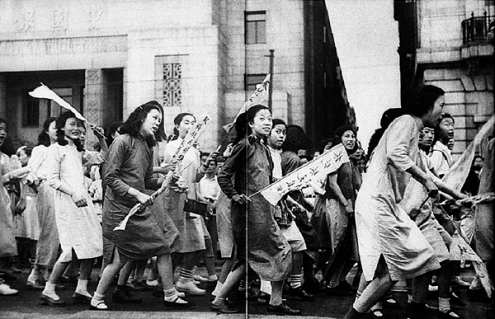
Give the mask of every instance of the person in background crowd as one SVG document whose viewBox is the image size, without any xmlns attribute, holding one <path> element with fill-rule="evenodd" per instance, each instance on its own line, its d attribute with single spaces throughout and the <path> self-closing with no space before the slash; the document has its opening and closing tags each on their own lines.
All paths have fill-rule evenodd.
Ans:
<svg viewBox="0 0 495 319">
<path fill-rule="evenodd" d="M 187 188 L 187 193 L 184 189 L 174 188 L 170 188 L 165 191 L 164 202 L 166 212 L 170 215 L 180 234 L 177 253 L 174 257 L 174 267 L 177 266 L 176 261 L 179 257 L 183 257 L 183 262 L 178 279 L 175 285 L 179 291 L 193 295 L 205 295 L 206 291 L 198 287 L 193 280 L 193 272 L 195 268 L 199 263 L 201 255 L 207 248 L 211 249 L 211 239 L 202 216 L 192 212 L 184 212 L 184 206 L 186 199 L 197 200 L 197 186 L 196 182 L 200 180 L 206 171 L 207 167 L 200 164 L 200 152 L 192 146 L 185 155 L 180 167 L 183 169 L 180 175 Z M 174 118 L 174 136 L 176 139 L 169 142 L 165 145 L 163 166 L 174 165 L 173 156 L 188 132 L 196 123 L 196 119 L 191 113 L 181 113 Z"/>
<path fill-rule="evenodd" d="M 233 266 L 236 259 L 236 252 L 237 248 L 235 242 L 233 230 L 231 211 L 232 202 L 222 190 L 220 190 L 220 194 L 217 202 L 216 217 L 220 255 L 224 262 L 215 288 L 211 294 L 213 299 L 217 296 L 225 282 L 225 281 Z M 222 156 L 227 160 L 232 154 L 233 147 L 243 139 L 245 134 L 241 133 L 246 129 L 245 113 L 240 114 L 235 123 L 235 129 L 238 134 L 236 138 L 229 144 L 227 146 Z"/>
<path fill-rule="evenodd" d="M 303 255 L 303 265 L 304 277 L 303 290 L 310 292 L 317 292 L 320 288 L 320 284 L 315 277 L 313 267 L 318 257 L 318 251 L 320 244 L 318 236 L 310 220 L 309 212 L 312 212 L 314 208 L 312 203 L 309 202 L 301 191 L 295 191 L 290 193 L 290 197 L 294 199 L 299 205 L 292 212 L 295 216 L 295 222 L 304 239 L 307 248 Z M 301 127 L 297 125 L 287 125 L 286 138 L 282 146 L 281 163 L 283 177 L 302 166 L 304 162 L 299 155 L 300 150 L 306 151 L 311 148 L 313 144 Z"/>
<path fill-rule="evenodd" d="M 453 118 L 450 114 L 446 113 L 442 113 L 440 122 L 435 126 L 435 137 L 433 143 L 433 147 L 430 156 L 431 165 L 435 168 L 435 171 L 441 179 L 448 171 L 454 162 L 451 154 L 451 150 L 448 146 L 449 141 L 453 140 L 454 132 L 454 125 L 455 123 Z"/>
<path fill-rule="evenodd" d="M 216 287 L 218 278 L 215 272 L 215 257 L 217 250 L 218 234 L 216 224 L 216 209 L 219 196 L 221 191 L 217 179 L 217 168 L 218 164 L 216 158 L 209 160 L 208 154 L 204 154 L 201 158 L 202 165 L 207 165 L 206 173 L 201 179 L 198 184 L 199 189 L 198 198 L 203 202 L 208 203 L 207 213 L 205 217 L 205 223 L 211 238 L 209 239 L 211 241 L 211 250 L 207 248 L 203 257 L 204 259 L 208 274 L 211 274 L 211 278 L 207 278 L 193 277 L 197 280 L 200 279 L 200 281 L 207 282 L 207 290 L 212 291 Z M 208 240 L 206 237 L 204 241 Z M 210 244 L 206 243 L 208 247 Z"/>
<path fill-rule="evenodd" d="M 39 227 L 38 214 L 36 210 L 35 203 L 36 191 L 26 177 L 19 179 L 21 190 L 21 194 L 19 202 L 15 207 L 14 216 L 14 220 L 17 230 L 16 238 L 18 247 L 18 259 L 17 261 L 20 268 L 31 268 L 31 262 L 34 263 L 36 252 L 36 246 L 39 235 Z M 32 148 L 26 146 L 22 146 L 17 150 L 16 154 L 20 162 L 22 167 L 27 167 L 32 152 Z"/>
<path fill-rule="evenodd" d="M 291 246 L 292 256 L 292 267 L 289 279 L 289 287 L 286 292 L 287 298 L 308 301 L 314 301 L 314 296 L 308 293 L 302 288 L 303 272 L 302 270 L 304 254 L 307 249 L 304 239 L 295 221 L 295 215 L 292 213 L 297 209 L 305 209 L 288 195 L 274 207 L 274 217 L 278 224 L 283 235 Z M 285 122 L 279 119 L 274 119 L 272 129 L 267 139 L 267 145 L 270 152 L 273 163 L 273 167 L 272 174 L 275 181 L 283 178 L 282 159 L 281 155 L 283 142 L 285 142 L 287 126 Z M 263 297 L 262 292 L 265 293 L 265 303 L 269 303 L 269 295 L 271 295 L 271 287 L 269 282 L 261 281 L 260 293 L 258 296 L 258 301 L 263 301 Z"/>
<path fill-rule="evenodd" d="M 455 122 L 453 116 L 447 113 L 442 113 L 440 120 L 435 127 L 435 135 L 432 150 L 430 154 L 430 160 L 433 171 L 440 179 L 447 173 L 454 163 L 454 162 L 451 152 L 451 147 L 448 146 L 449 142 L 453 142 Z M 470 235 L 470 242 L 473 234 L 474 234 L 472 230 L 467 229 L 474 229 L 474 219 L 469 209 L 460 209 L 458 214 L 453 217 L 457 220 L 461 220 L 461 230 L 467 231 Z M 451 236 L 454 234 L 454 228 L 450 226 L 450 219 L 445 216 L 442 216 L 442 209 L 435 207 L 436 212 L 435 213 L 440 223 L 448 231 Z M 460 262 L 456 262 L 454 273 L 458 274 L 452 278 L 452 283 L 462 287 L 469 287 L 470 283 L 465 281 L 458 275 L 460 271 Z M 453 212 L 448 213 L 453 214 Z"/>
<path fill-rule="evenodd" d="M 401 108 L 392 108 L 385 111 L 382 115 L 380 122 L 381 127 L 374 132 L 370 139 L 368 147 L 368 153 L 370 158 L 381 137 L 390 124 L 398 117 L 404 114 L 404 110 Z"/>
<path fill-rule="evenodd" d="M 9 170 L 7 166 L 9 162 L 9 157 L 0 150 L 0 295 L 15 295 L 19 292 L 11 287 L 6 283 L 13 280 L 16 278 L 7 272 L 7 270 L 10 266 L 10 261 L 13 256 L 17 255 L 17 250 L 13 227 L 12 212 L 10 206 L 10 200 L 6 189 L 4 186 L 4 182 L 10 180 Z M 0 148 L 7 138 L 7 123 L 4 118 L 0 118 Z"/>
<path fill-rule="evenodd" d="M 480 155 L 476 155 L 473 160 L 470 171 L 465 182 L 463 186 L 462 191 L 469 194 L 473 196 L 478 194 L 479 185 L 480 181 L 480 173 L 483 167 L 484 162 L 484 158 Z"/>
<path fill-rule="evenodd" d="M 37 189 L 36 204 L 36 210 L 38 214 L 38 220 L 40 228 L 40 232 L 36 248 L 36 261 L 26 283 L 28 289 L 35 290 L 43 290 L 45 281 L 48 277 L 58 257 L 60 247 L 57 226 L 56 227 L 54 202 L 55 190 L 47 184 L 48 170 L 48 160 L 47 162 L 48 147 L 57 141 L 56 117 L 49 117 L 44 122 L 42 131 L 38 134 L 38 145 L 33 148 L 32 155 L 28 163 L 31 172 L 28 176 L 28 180 Z M 45 275 L 40 272 L 44 269 Z"/>
<path fill-rule="evenodd" d="M 324 273 L 324 277 L 328 293 L 352 293 L 352 289 L 346 279 L 347 274 L 355 263 L 359 261 L 359 255 L 355 230 L 354 213 L 354 208 L 356 196 L 361 184 L 361 177 L 352 160 L 344 164 L 336 171 L 328 175 L 326 187 L 326 217 L 331 247 Z M 343 126 L 336 129 L 332 146 L 343 144 L 349 156 L 356 152 L 357 148 L 355 130 L 350 126 Z"/>
<path fill-rule="evenodd" d="M 454 263 L 448 259 L 450 255 L 449 250 L 452 243 L 452 238 L 438 222 L 433 213 L 433 199 L 428 199 L 425 203 L 423 199 L 428 197 L 420 184 L 416 180 L 411 180 L 406 188 L 404 197 L 400 204 L 419 228 L 433 249 L 436 257 L 441 266 L 437 273 L 439 309 L 439 318 L 460 318 L 460 316 L 451 309 L 451 299 L 457 299 L 457 296 L 450 292 L 450 283 L 454 268 Z M 431 307 L 427 306 L 426 301 L 428 293 L 428 287 L 434 272 L 427 272 L 429 273 L 412 278 L 412 294 L 408 295 L 410 318 L 422 318 L 431 311 Z M 429 175 L 443 192 L 448 194 L 455 198 L 461 198 L 465 196 L 447 186 L 432 173 L 430 169 L 432 167 L 427 152 L 430 148 L 434 135 L 432 128 L 425 126 L 420 133 L 419 140 L 420 157 L 417 165 Z M 419 207 L 418 201 L 422 202 L 423 206 Z"/>
<path fill-rule="evenodd" d="M 494 213 L 495 205 L 493 200 L 483 203 L 477 204 L 475 216 L 475 229 L 476 251 L 480 258 L 486 265 L 491 282 L 495 282 L 494 239 Z M 495 171 L 494 167 L 495 159 L 495 139 L 493 136 L 488 142 L 485 150 L 486 158 L 483 165 L 483 168 L 480 173 L 480 182 L 478 190 L 478 194 L 484 194 L 495 191 Z M 474 300 L 485 293 L 481 293 L 483 288 L 479 285 L 468 288 L 468 296 Z M 492 291 L 491 307 L 494 308 L 494 292 Z"/>
</svg>

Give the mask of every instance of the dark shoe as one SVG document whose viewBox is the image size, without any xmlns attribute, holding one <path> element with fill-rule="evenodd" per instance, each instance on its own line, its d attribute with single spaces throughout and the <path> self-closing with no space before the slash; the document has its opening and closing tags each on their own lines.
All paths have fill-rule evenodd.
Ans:
<svg viewBox="0 0 495 319">
<path fill-rule="evenodd" d="M 131 294 L 127 288 L 128 287 L 122 287 L 124 288 L 119 287 L 113 292 L 112 297 L 112 301 L 115 303 L 131 304 L 135 304 L 142 303 L 142 299 Z"/>
<path fill-rule="evenodd" d="M 154 289 L 153 287 L 152 294 L 153 296 L 158 298 L 162 298 L 162 299 L 164 298 L 164 294 L 163 287 L 155 287 Z"/>
<path fill-rule="evenodd" d="M 55 300 L 47 295 L 41 294 L 41 295 L 40 299 L 43 304 L 46 304 L 53 307 L 61 307 L 66 306 L 66 302 L 60 299 L 59 300 Z"/>
<path fill-rule="evenodd" d="M 262 291 L 259 291 L 257 299 L 258 302 L 262 304 L 268 304 L 271 296 L 269 294 Z"/>
<path fill-rule="evenodd" d="M 142 287 L 147 291 L 151 291 L 154 287 L 147 284 L 146 280 L 143 280 L 135 283 L 138 284 Z"/>
<path fill-rule="evenodd" d="M 251 300 L 256 298 L 257 296 L 257 294 L 252 289 L 248 289 L 247 292 L 247 299 L 246 296 L 246 290 L 237 290 L 236 293 L 236 299 L 239 300 L 245 300 L 243 299 Z"/>
<path fill-rule="evenodd" d="M 183 299 L 181 299 L 187 302 L 185 303 L 177 303 L 177 301 L 181 298 L 177 297 L 176 298 L 174 301 L 168 301 L 164 300 L 164 307 L 169 308 L 176 308 L 185 309 L 194 307 L 195 304 L 193 302 L 189 302 Z"/>
<path fill-rule="evenodd" d="M 72 297 L 74 301 L 80 302 L 81 303 L 85 303 L 89 304 L 91 301 L 92 297 L 77 293 L 74 293 Z"/>
<path fill-rule="evenodd" d="M 134 280 L 127 286 L 134 290 L 141 291 L 151 290 L 152 287 L 147 285 L 145 280 L 141 281 L 138 281 Z"/>
<path fill-rule="evenodd" d="M 38 278 L 35 282 L 29 281 L 27 281 L 26 286 L 27 290 L 36 290 L 43 291 L 45 286 L 44 286 Z"/>
<path fill-rule="evenodd" d="M 296 288 L 289 288 L 287 292 L 287 298 L 290 299 L 306 301 L 314 301 L 315 299 L 314 295 L 308 293 L 301 288 L 303 287 L 300 287 Z"/>
<path fill-rule="evenodd" d="M 479 289 L 475 290 L 471 289 L 467 289 L 467 296 L 470 301 L 488 301 L 489 299 L 484 289 Z"/>
<path fill-rule="evenodd" d="M 412 302 L 408 304 L 408 308 L 409 318 L 412 319 L 421 319 L 428 315 L 436 313 L 437 312 L 429 308 L 426 304 Z"/>
<path fill-rule="evenodd" d="M 5 281 L 5 282 L 9 283 L 14 281 L 18 278 L 6 272 L 0 272 L 0 278 L 4 279 Z"/>
<path fill-rule="evenodd" d="M 240 310 L 236 308 L 229 305 L 224 302 L 223 302 L 219 305 L 210 304 L 210 310 L 219 313 L 238 313 L 239 311 Z"/>
<path fill-rule="evenodd" d="M 305 280 L 304 284 L 303 285 L 303 289 L 308 292 L 317 292 L 321 290 L 321 286 L 319 282 L 314 278 L 310 278 L 309 280 Z"/>
<path fill-rule="evenodd" d="M 282 304 L 276 306 L 270 305 L 268 305 L 267 310 L 270 313 L 280 315 L 302 315 L 302 311 L 300 310 L 290 308 L 290 307 L 283 303 L 280 303 Z"/>
</svg>

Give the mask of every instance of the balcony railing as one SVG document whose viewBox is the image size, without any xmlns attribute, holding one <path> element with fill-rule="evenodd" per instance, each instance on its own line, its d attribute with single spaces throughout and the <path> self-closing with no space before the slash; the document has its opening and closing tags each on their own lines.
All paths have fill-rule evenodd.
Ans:
<svg viewBox="0 0 495 319">
<path fill-rule="evenodd" d="M 488 17 L 486 10 L 483 16 L 474 17 L 474 13 L 471 14 L 471 18 L 462 21 L 463 44 L 473 44 L 477 43 L 486 42 L 490 24 L 495 21 L 494 17 Z"/>
</svg>

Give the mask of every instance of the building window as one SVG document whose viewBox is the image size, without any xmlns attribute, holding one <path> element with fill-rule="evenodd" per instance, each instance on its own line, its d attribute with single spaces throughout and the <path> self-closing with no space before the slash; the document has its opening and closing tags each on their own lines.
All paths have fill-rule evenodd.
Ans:
<svg viewBox="0 0 495 319">
<path fill-rule="evenodd" d="M 182 96 L 182 63 L 163 63 L 163 106 L 181 106 Z"/>
<path fill-rule="evenodd" d="M 262 83 L 266 76 L 266 74 L 246 74 L 245 77 L 245 90 L 249 92 L 254 92 L 256 89 L 256 85 L 257 85 Z"/>
<path fill-rule="evenodd" d="M 257 11 L 255 12 L 246 12 L 245 17 L 245 44 L 257 44 L 266 43 L 266 11 Z"/>
<path fill-rule="evenodd" d="M 39 126 L 40 108 L 40 104 L 39 99 L 29 98 L 25 101 L 23 111 L 23 127 L 37 127 Z"/>
</svg>

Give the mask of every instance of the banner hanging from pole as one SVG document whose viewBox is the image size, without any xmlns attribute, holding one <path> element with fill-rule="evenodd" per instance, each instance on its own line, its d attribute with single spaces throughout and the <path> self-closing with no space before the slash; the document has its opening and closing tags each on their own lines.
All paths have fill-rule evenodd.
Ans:
<svg viewBox="0 0 495 319">
<path fill-rule="evenodd" d="M 342 164 L 349 162 L 346 149 L 341 143 L 337 145 L 318 157 L 295 170 L 281 179 L 270 185 L 259 192 L 271 204 L 275 206 L 282 197 L 289 192 L 307 187 L 312 187 L 317 193 L 321 193 L 327 175 L 338 170 Z"/>
</svg>

